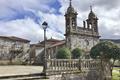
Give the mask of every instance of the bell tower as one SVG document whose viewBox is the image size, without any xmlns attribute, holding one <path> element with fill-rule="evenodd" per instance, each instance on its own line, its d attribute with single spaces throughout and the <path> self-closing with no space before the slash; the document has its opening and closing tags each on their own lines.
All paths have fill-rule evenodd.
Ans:
<svg viewBox="0 0 120 80">
<path fill-rule="evenodd" d="M 87 22 L 87 27 L 88 29 L 92 29 L 93 31 L 98 33 L 98 19 L 94 12 L 93 13 L 92 6 L 90 6 L 90 12 L 88 16 L 88 19 L 86 20 Z"/>
<path fill-rule="evenodd" d="M 65 14 L 65 21 L 66 31 L 65 35 L 66 39 L 66 47 L 68 47 L 71 51 L 76 48 L 80 48 L 85 51 L 87 52 L 85 53 L 89 53 L 90 49 L 96 44 L 99 42 L 99 39 L 100 35 L 99 37 L 98 26 L 98 19 L 96 15 L 94 13 L 92 9 L 92 6 L 90 6 L 90 12 L 86 21 L 83 21 L 83 26 L 78 26 L 77 23 L 77 15 L 78 15 L 74 8 L 73 8 L 72 4 L 72 0 L 70 0 L 69 5 Z"/>
<path fill-rule="evenodd" d="M 72 30 L 76 30 L 77 28 L 77 13 L 74 9 L 72 5 L 72 1 L 70 0 L 69 6 L 66 13 L 65 14 L 66 28 L 66 33 L 70 33 Z"/>
<path fill-rule="evenodd" d="M 70 38 L 73 31 L 77 31 L 77 13 L 74 9 L 72 5 L 72 0 L 70 0 L 69 7 L 67 9 L 67 13 L 66 11 L 65 16 L 66 30 L 66 34 L 65 32 L 66 40 L 66 44 L 69 49 L 70 49 L 71 44 L 70 41 L 71 43 L 71 38 Z"/>
</svg>

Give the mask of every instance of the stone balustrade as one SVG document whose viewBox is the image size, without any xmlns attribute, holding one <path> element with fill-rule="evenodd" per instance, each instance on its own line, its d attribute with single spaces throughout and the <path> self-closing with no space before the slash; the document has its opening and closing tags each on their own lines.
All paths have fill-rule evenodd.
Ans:
<svg viewBox="0 0 120 80">
<path fill-rule="evenodd" d="M 91 70 L 96 70 L 100 69 L 100 60 L 96 60 L 88 59 L 82 59 L 80 64 L 81 66 L 82 71 Z"/>
<path fill-rule="evenodd" d="M 100 61 L 98 60 L 86 59 L 88 60 L 84 59 L 79 60 L 81 59 L 48 59 L 47 62 L 47 70 L 46 70 L 48 74 L 58 74 L 67 73 L 78 72 L 92 70 L 98 70 L 100 67 Z"/>
</svg>

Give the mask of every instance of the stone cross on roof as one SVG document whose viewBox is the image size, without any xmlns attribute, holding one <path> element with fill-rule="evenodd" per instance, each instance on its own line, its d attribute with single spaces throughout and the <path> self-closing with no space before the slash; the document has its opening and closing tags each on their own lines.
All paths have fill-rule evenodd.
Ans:
<svg viewBox="0 0 120 80">
<path fill-rule="evenodd" d="M 72 6 L 72 0 L 70 0 L 70 6 Z"/>
</svg>

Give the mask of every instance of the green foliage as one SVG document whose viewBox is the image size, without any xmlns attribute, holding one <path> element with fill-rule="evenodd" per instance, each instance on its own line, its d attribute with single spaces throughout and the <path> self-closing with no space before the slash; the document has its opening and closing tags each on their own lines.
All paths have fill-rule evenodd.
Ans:
<svg viewBox="0 0 120 80">
<path fill-rule="evenodd" d="M 75 48 L 72 52 L 72 57 L 73 59 L 77 59 L 81 57 L 80 56 L 82 55 L 82 50 L 79 48 Z"/>
<path fill-rule="evenodd" d="M 112 80 L 120 80 L 119 75 L 120 77 L 120 71 L 119 73 L 120 68 L 114 68 L 112 72 L 113 74 Z"/>
<path fill-rule="evenodd" d="M 57 53 L 56 58 L 59 59 L 70 59 L 71 55 L 71 53 L 69 49 L 67 48 L 60 48 Z"/>
<path fill-rule="evenodd" d="M 116 46 L 117 47 L 115 47 L 111 49 L 111 53 L 110 54 L 112 59 L 117 60 L 119 60 L 120 58 L 120 48 Z"/>
<path fill-rule="evenodd" d="M 120 48 L 112 42 L 110 41 L 103 41 L 105 42 L 101 42 L 99 43 L 91 49 L 90 54 L 91 57 L 95 59 L 97 58 L 101 59 L 101 64 L 103 60 L 109 62 L 111 62 L 111 66 L 109 67 L 111 67 L 111 71 L 112 73 L 115 61 L 120 59 Z M 111 75 L 112 76 L 113 76 L 115 75 L 111 73 Z M 105 65 L 100 64 L 103 66 Z M 115 79 L 114 79 L 112 80 L 117 80 Z"/>
<path fill-rule="evenodd" d="M 95 59 L 97 58 L 101 58 L 101 57 L 105 59 L 119 59 L 120 55 L 120 48 L 112 42 L 110 41 L 103 41 L 105 42 L 101 42 L 96 45 L 92 48 L 90 52 L 90 56 Z"/>
</svg>

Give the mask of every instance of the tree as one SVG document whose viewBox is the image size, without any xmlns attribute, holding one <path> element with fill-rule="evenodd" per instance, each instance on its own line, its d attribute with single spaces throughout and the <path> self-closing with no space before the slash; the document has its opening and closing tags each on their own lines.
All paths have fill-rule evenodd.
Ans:
<svg viewBox="0 0 120 80">
<path fill-rule="evenodd" d="M 120 48 L 112 42 L 110 41 L 104 41 L 102 42 L 101 42 L 96 45 L 92 48 L 90 52 L 90 56 L 94 59 L 98 59 L 97 58 L 101 59 L 101 63 L 104 59 L 104 61 L 109 61 L 110 62 L 111 60 L 111 67 L 110 65 L 111 71 L 112 72 L 113 69 L 115 61 L 119 59 L 120 59 Z M 112 73 L 111 72 L 111 76 L 112 76 Z"/>
<path fill-rule="evenodd" d="M 75 48 L 72 52 L 72 57 L 73 59 L 77 59 L 80 58 L 81 54 L 82 54 L 82 50 L 79 48 Z"/>
<path fill-rule="evenodd" d="M 112 66 L 115 66 L 114 65 L 115 61 L 120 60 L 120 48 L 117 46 L 111 49 L 111 54 L 109 54 L 113 57 L 111 57 L 112 61 L 110 62 L 112 62 Z M 113 71 L 113 67 L 112 68 Z"/>
<path fill-rule="evenodd" d="M 64 47 L 65 48 L 60 48 L 57 53 L 56 56 L 57 59 L 70 59 L 71 55 L 71 53 L 69 49 Z"/>
</svg>

